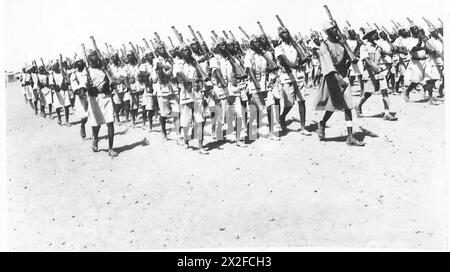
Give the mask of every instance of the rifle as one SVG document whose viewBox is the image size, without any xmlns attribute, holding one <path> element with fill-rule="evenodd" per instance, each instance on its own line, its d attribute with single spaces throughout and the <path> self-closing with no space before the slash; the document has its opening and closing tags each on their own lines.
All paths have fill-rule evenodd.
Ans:
<svg viewBox="0 0 450 272">
<path fill-rule="evenodd" d="M 84 56 L 86 64 L 86 68 L 87 80 L 89 85 L 92 86 L 92 77 L 91 79 L 90 73 L 88 67 L 90 67 L 90 63 L 89 63 L 85 47 L 84 43 L 81 44 L 82 48 L 82 49 Z"/>
<path fill-rule="evenodd" d="M 41 63 L 44 68 L 45 68 L 45 72 L 48 73 L 47 68 L 45 65 L 45 64 L 42 58 L 40 58 Z"/>
<path fill-rule="evenodd" d="M 375 22 L 374 24 L 377 29 L 377 30 L 381 32 L 382 31 L 386 33 L 387 36 L 386 43 L 387 41 L 392 51 L 393 52 L 395 48 L 395 47 L 392 43 L 389 36 L 389 33 L 384 27 L 383 25 L 383 29 L 380 29 L 378 25 Z"/>
<path fill-rule="evenodd" d="M 206 56 L 207 54 L 209 58 L 209 55 L 213 55 L 212 54 L 206 43 L 203 38 L 200 32 L 198 31 L 196 32 L 200 40 L 204 50 L 205 50 Z"/>
<path fill-rule="evenodd" d="M 280 17 L 277 14 L 276 17 L 281 26 L 287 30 L 288 30 L 288 33 L 292 42 L 293 47 L 294 47 L 298 54 L 301 60 L 305 59 L 307 56 L 306 52 L 303 51 L 303 50 L 297 43 L 293 38 L 286 26 L 284 24 Z"/>
<path fill-rule="evenodd" d="M 110 68 L 108 62 L 106 62 L 103 56 L 98 48 L 95 40 L 93 36 L 90 36 L 91 41 L 93 46 L 99 57 L 101 61 L 102 65 L 109 80 L 109 82 L 113 82 L 115 79 L 115 77 Z"/>
<path fill-rule="evenodd" d="M 229 33 L 233 40 L 236 41 L 237 41 L 237 40 L 232 31 L 230 30 L 229 29 Z"/>
<path fill-rule="evenodd" d="M 398 32 L 399 28 L 400 29 L 396 23 L 392 20 L 391 21 L 394 27 L 394 31 L 397 32 Z"/>
<path fill-rule="evenodd" d="M 237 63 L 234 58 L 229 52 L 227 48 L 225 51 L 227 59 L 228 59 L 234 68 L 237 75 L 241 77 L 244 75 L 245 75 L 245 70 L 241 64 L 242 63 Z M 215 32 L 213 29 L 211 32 L 216 40 L 220 39 L 219 38 L 219 37 Z M 238 61 L 241 61 L 238 59 L 237 57 Z"/>
<path fill-rule="evenodd" d="M 422 34 L 419 30 L 419 40 L 422 40 L 424 43 L 426 48 L 427 48 L 431 51 L 432 51 L 436 52 L 437 50 L 430 44 L 429 39 L 426 35 Z M 409 18 L 407 18 L 410 24 L 415 25 L 413 21 Z M 442 58 L 442 60 L 444 60 L 444 56 L 442 54 L 438 53 L 438 56 Z M 436 58 L 432 58 L 436 65 L 438 65 L 435 59 Z M 442 73 L 439 69 L 439 71 L 442 77 Z"/>
<path fill-rule="evenodd" d="M 36 89 L 41 89 L 40 85 L 41 86 L 42 85 L 39 78 L 38 70 L 36 70 L 36 73 L 35 73 L 37 81 L 36 83 L 38 88 Z M 35 60 L 33 60 L 33 64 L 36 68 L 36 69 L 38 68 L 37 64 Z"/>
<path fill-rule="evenodd" d="M 131 46 L 132 51 L 135 56 L 139 65 L 140 61 L 141 63 L 141 59 L 138 52 L 136 48 L 132 43 L 133 42 L 129 42 L 130 48 Z"/>
<path fill-rule="evenodd" d="M 109 47 L 107 43 L 105 41 L 105 46 L 107 51 L 106 51 L 109 59 L 110 58 L 111 58 L 112 55 Z"/>
<path fill-rule="evenodd" d="M 176 49 L 175 48 L 174 44 L 170 36 L 168 36 L 168 39 L 170 43 L 171 47 L 172 50 Z M 180 43 L 182 43 L 181 41 Z"/>
<path fill-rule="evenodd" d="M 69 81 L 68 75 L 66 70 L 63 64 L 63 61 L 62 54 L 59 54 L 58 64 L 59 64 L 64 81 L 62 82 L 68 83 Z"/>
<path fill-rule="evenodd" d="M 265 37 L 269 44 L 270 50 L 273 51 L 274 51 L 274 49 L 273 45 L 271 41 L 266 34 L 261 23 L 258 21 L 257 23 L 261 32 L 261 34 Z M 242 29 L 241 27 L 241 31 L 243 31 Z"/>
<path fill-rule="evenodd" d="M 203 70 L 197 61 L 191 56 L 192 59 L 190 60 L 192 61 L 194 66 L 196 69 L 196 70 L 203 80 L 206 80 L 208 77 L 206 73 Z M 183 42 L 183 38 L 181 34 L 179 33 L 175 27 L 176 26 L 172 26 L 172 28 L 180 44 L 184 43 Z"/>
<path fill-rule="evenodd" d="M 432 22 L 428 20 L 424 17 L 422 17 L 425 22 L 426 22 L 430 29 L 431 28 L 437 29 L 437 28 Z M 443 43 L 442 37 L 441 37 L 439 33 L 438 36 L 439 41 Z"/>
<path fill-rule="evenodd" d="M 408 17 L 406 18 L 412 27 L 412 25 L 415 25 L 413 21 Z"/>
<path fill-rule="evenodd" d="M 262 50 L 261 50 L 263 54 L 262 55 L 266 60 L 270 66 L 274 68 L 279 66 L 274 62 L 274 61 L 268 54 L 266 51 Z M 248 40 L 251 40 L 250 36 L 248 35 L 244 29 L 240 26 L 239 27 L 239 28 L 244 35 Z M 258 22 L 257 22 L 260 27 L 260 28 L 263 33 L 263 35 L 265 35 L 264 31 L 260 23 Z M 270 41 L 268 39 L 268 41 L 270 45 Z M 267 35 L 266 38 L 267 40 Z"/>
<path fill-rule="evenodd" d="M 151 48 L 149 44 L 145 38 L 143 38 L 143 40 L 148 50 L 154 52 L 154 47 L 153 50 Z"/>
<path fill-rule="evenodd" d="M 324 7 L 327 13 L 330 20 L 331 21 L 332 21 L 337 31 L 336 31 L 338 35 L 342 45 L 347 52 L 348 55 L 351 62 L 356 62 L 357 60 L 357 59 L 354 53 L 351 49 L 346 41 L 343 36 L 338 26 L 336 21 L 334 20 L 330 11 L 326 4 Z"/>
<path fill-rule="evenodd" d="M 203 48 L 202 47 L 200 42 L 191 26 L 192 25 L 188 25 L 188 27 L 190 31 L 194 41 L 199 45 L 200 45 L 200 52 L 203 54 L 209 59 L 209 57 L 205 49 Z"/>
<path fill-rule="evenodd" d="M 154 32 L 155 37 L 157 42 L 163 46 L 168 56 L 168 61 L 172 66 L 174 63 L 174 61 L 172 56 L 168 50 L 167 50 L 166 46 L 162 41 L 159 36 L 157 32 Z"/>
</svg>

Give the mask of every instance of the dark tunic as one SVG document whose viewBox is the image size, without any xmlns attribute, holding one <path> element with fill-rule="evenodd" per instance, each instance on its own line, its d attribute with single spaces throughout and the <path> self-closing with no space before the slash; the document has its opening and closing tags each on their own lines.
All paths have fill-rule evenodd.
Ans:
<svg viewBox="0 0 450 272">
<path fill-rule="evenodd" d="M 347 78 L 343 78 L 338 75 L 336 68 L 343 59 L 344 57 L 344 48 L 341 44 L 332 42 L 328 40 L 321 44 L 319 52 L 319 56 L 322 72 L 324 77 L 318 89 L 315 105 L 316 110 L 322 110 L 331 111 L 351 109 L 353 107 L 352 103 L 351 88 Z"/>
</svg>

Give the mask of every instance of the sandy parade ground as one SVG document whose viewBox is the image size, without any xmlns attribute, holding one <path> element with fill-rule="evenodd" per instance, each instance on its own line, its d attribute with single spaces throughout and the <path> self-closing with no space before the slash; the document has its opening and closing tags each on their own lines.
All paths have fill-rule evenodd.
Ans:
<svg viewBox="0 0 450 272">
<path fill-rule="evenodd" d="M 278 142 L 267 139 L 267 130 L 263 129 L 261 138 L 244 148 L 235 147 L 233 134 L 225 144 L 216 145 L 209 136 L 205 140 L 211 154 L 204 156 L 192 150 L 185 150 L 173 141 L 163 142 L 159 132 L 150 133 L 138 124 L 137 128 L 116 125 L 115 148 L 121 154 L 113 159 L 107 155 L 106 127 L 101 128 L 100 153 L 91 152 L 91 140 L 81 140 L 78 124 L 71 127 L 58 126 L 56 119 L 44 119 L 35 115 L 25 102 L 18 84 L 9 84 L 7 88 L 7 152 L 8 242 L 10 250 L 74 251 L 211 248 L 285 247 L 347 247 L 437 249 L 447 249 L 447 214 L 445 172 L 445 121 L 443 99 L 435 106 L 423 102 L 423 92 L 411 93 L 412 103 L 405 103 L 401 96 L 391 96 L 391 107 L 400 121 L 387 122 L 377 116 L 383 109 L 381 94 L 370 98 L 362 110 L 368 118 L 354 118 L 355 137 L 366 142 L 366 147 L 348 147 L 345 142 L 346 132 L 343 112 L 336 113 L 330 120 L 326 131 L 327 141 L 320 142 L 315 132 L 310 137 L 299 134 L 298 112 L 296 106 L 288 117 L 290 131 Z M 311 131 L 315 131 L 323 113 L 312 110 L 316 89 L 306 90 L 307 122 Z M 354 104 L 358 99 L 358 93 L 354 92 Z"/>
</svg>

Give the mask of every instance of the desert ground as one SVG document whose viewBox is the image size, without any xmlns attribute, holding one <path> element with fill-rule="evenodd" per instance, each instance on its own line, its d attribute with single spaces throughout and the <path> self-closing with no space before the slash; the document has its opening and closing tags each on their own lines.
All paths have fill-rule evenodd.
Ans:
<svg viewBox="0 0 450 272">
<path fill-rule="evenodd" d="M 191 149 L 185 150 L 173 141 L 163 142 L 159 132 L 151 133 L 139 127 L 116 126 L 115 146 L 120 156 L 111 159 L 107 154 L 107 138 L 103 137 L 99 145 L 101 152 L 92 153 L 90 140 L 81 140 L 78 123 L 70 127 L 59 126 L 56 120 L 36 116 L 25 102 L 18 83 L 7 86 L 7 130 L 8 246 L 12 251 L 77 251 L 156 250 L 218 248 L 317 247 L 447 249 L 447 214 L 445 172 L 445 112 L 443 99 L 435 106 L 424 103 L 422 91 L 411 94 L 412 103 L 405 103 L 401 96 L 391 96 L 391 111 L 396 112 L 398 122 L 387 122 L 377 116 L 383 108 L 380 94 L 370 98 L 363 109 L 366 118 L 354 118 L 355 137 L 366 142 L 366 147 L 350 147 L 345 144 L 346 134 L 344 114 L 338 111 L 327 123 L 327 141 L 319 141 L 317 135 L 303 136 L 299 133 L 298 112 L 295 107 L 288 117 L 290 131 L 278 142 L 267 139 L 266 133 L 245 148 L 235 147 L 233 135 L 226 144 L 216 145 L 209 136 L 205 139 L 211 154 L 204 156 Z M 307 123 L 313 132 L 323 113 L 312 110 L 316 89 L 306 89 Z M 106 127 L 101 127 L 101 137 L 106 135 Z M 354 103 L 359 99 L 355 91 Z"/>
</svg>

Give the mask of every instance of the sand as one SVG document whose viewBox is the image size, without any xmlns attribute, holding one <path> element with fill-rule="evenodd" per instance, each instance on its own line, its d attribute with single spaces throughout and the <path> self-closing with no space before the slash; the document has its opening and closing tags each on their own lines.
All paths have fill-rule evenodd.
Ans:
<svg viewBox="0 0 450 272">
<path fill-rule="evenodd" d="M 78 251 L 209 248 L 320 247 L 341 247 L 443 249 L 447 248 L 447 217 L 445 173 L 445 149 L 444 104 L 433 106 L 423 103 L 405 103 L 400 96 L 391 96 L 391 108 L 400 119 L 396 122 L 387 122 L 375 117 L 354 120 L 356 136 L 367 143 L 365 147 L 348 147 L 345 142 L 346 131 L 343 113 L 338 112 L 330 119 L 326 133 L 328 140 L 320 143 L 315 132 L 310 137 L 300 135 L 298 120 L 289 124 L 291 131 L 278 142 L 267 140 L 266 135 L 244 148 L 235 147 L 232 135 L 229 142 L 219 146 L 212 144 L 209 136 L 205 141 L 211 149 L 209 155 L 203 156 L 191 149 L 185 150 L 173 141 L 163 142 L 159 133 L 151 133 L 141 128 L 116 127 L 115 146 L 120 153 L 118 158 L 110 158 L 106 153 L 107 139 L 100 141 L 101 152 L 93 153 L 90 148 L 91 141 L 79 138 L 79 126 L 59 127 L 55 119 L 44 119 L 35 115 L 25 103 L 19 86 L 14 84 L 7 87 L 7 153 L 8 223 L 9 249 L 16 251 Z M 311 109 L 316 89 L 309 89 L 307 99 L 307 124 L 314 130 L 323 113 Z M 381 95 L 375 95 L 365 105 L 363 114 L 373 116 L 382 112 Z M 412 93 L 411 99 L 417 101 L 423 99 L 422 93 Z M 299 118 L 295 107 L 287 118 Z M 101 136 L 106 135 L 106 127 L 101 127 Z"/>
</svg>

